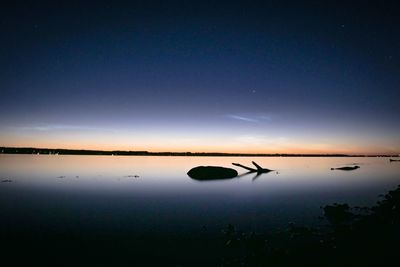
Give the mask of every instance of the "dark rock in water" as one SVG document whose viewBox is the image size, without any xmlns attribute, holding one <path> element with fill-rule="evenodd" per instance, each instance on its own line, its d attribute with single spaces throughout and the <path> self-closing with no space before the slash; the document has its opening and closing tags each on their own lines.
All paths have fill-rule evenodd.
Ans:
<svg viewBox="0 0 400 267">
<path fill-rule="evenodd" d="M 342 170 L 347 171 L 354 170 L 360 168 L 359 166 L 351 166 L 353 167 L 348 166 L 347 167 L 331 168 L 331 170 Z"/>
<path fill-rule="evenodd" d="M 236 177 L 239 173 L 234 169 L 215 166 L 200 166 L 198 167 L 193 168 L 186 174 L 193 179 L 198 180 L 204 181 L 209 180 L 230 179 Z"/>
<path fill-rule="evenodd" d="M 13 181 L 10 179 L 4 179 L 0 182 L 5 183 L 9 183 Z"/>
<path fill-rule="evenodd" d="M 400 160 L 389 159 L 390 162 L 400 162 Z"/>
</svg>

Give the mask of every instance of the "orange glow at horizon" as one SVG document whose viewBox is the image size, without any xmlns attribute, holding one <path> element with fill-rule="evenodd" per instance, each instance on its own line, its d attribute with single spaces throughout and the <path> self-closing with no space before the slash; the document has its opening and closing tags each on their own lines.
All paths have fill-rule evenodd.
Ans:
<svg viewBox="0 0 400 267">
<path fill-rule="evenodd" d="M 229 153 L 302 154 L 399 154 L 400 148 L 399 142 L 394 138 L 390 141 L 373 136 L 367 136 L 362 139 L 357 136 L 335 136 L 311 137 L 303 135 L 269 136 L 259 134 L 247 135 L 232 133 L 168 133 L 157 134 L 153 133 L 118 132 L 105 134 L 100 132 L 92 131 L 83 132 L 79 131 L 20 131 L 0 134 L 0 146 L 15 147 L 29 147 L 59 149 L 113 150 L 161 152 L 216 152 Z"/>
<path fill-rule="evenodd" d="M 153 143 L 137 145 L 132 144 L 128 145 L 121 144 L 86 142 L 65 142 L 61 143 L 38 141 L 40 142 L 8 142 L 0 144 L 0 146 L 15 147 L 32 147 L 39 148 L 62 149 L 104 150 L 109 151 L 115 150 L 130 151 L 166 152 L 195 152 L 223 153 L 276 154 L 351 154 L 373 154 L 397 154 L 392 150 L 376 147 L 373 148 L 351 147 L 347 145 L 345 149 L 335 146 L 323 146 L 316 144 L 301 144 L 286 146 L 275 146 L 269 149 L 265 146 L 256 147 L 247 145 L 248 146 L 240 145 L 235 147 L 233 146 L 221 144 L 207 145 L 178 145 L 180 144 L 169 145 Z"/>
</svg>

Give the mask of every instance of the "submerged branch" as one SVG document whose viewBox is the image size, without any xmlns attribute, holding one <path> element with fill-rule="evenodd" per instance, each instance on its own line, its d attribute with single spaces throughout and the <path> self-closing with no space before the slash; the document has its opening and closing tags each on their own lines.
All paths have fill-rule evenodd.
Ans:
<svg viewBox="0 0 400 267">
<path fill-rule="evenodd" d="M 249 167 L 243 165 L 238 163 L 232 163 L 233 165 L 238 166 L 250 171 L 251 172 L 256 172 L 260 174 L 263 173 L 267 173 L 272 171 L 274 171 L 269 169 L 263 168 L 259 165 L 256 162 L 252 161 L 252 164 L 256 166 L 257 169 L 256 169 Z"/>
</svg>

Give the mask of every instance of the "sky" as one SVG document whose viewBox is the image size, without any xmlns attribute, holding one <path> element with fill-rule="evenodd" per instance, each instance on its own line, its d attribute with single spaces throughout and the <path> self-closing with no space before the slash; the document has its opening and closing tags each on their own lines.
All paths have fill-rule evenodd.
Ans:
<svg viewBox="0 0 400 267">
<path fill-rule="evenodd" d="M 52 1 L 11 1 L 1 6 L 0 18 L 0 146 L 124 150 L 265 153 L 346 153 L 351 154 L 400 153 L 400 7 L 393 1 L 275 1 L 112 1 L 69 1 L 64 3 Z"/>
</svg>

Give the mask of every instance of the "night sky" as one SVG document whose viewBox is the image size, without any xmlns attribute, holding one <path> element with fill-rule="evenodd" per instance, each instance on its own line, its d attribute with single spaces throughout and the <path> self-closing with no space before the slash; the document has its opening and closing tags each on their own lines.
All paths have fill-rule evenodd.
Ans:
<svg viewBox="0 0 400 267">
<path fill-rule="evenodd" d="M 280 153 L 400 153 L 400 9 L 394 2 L 384 1 L 317 1 L 313 2 L 257 1 L 133 1 L 126 3 L 91 1 L 84 4 L 73 1 L 64 4 L 38 1 L 21 3 L 11 1 L 0 8 L 0 146 L 20 146 L 62 148 L 111 149 L 159 151 L 200 151 Z"/>
</svg>

